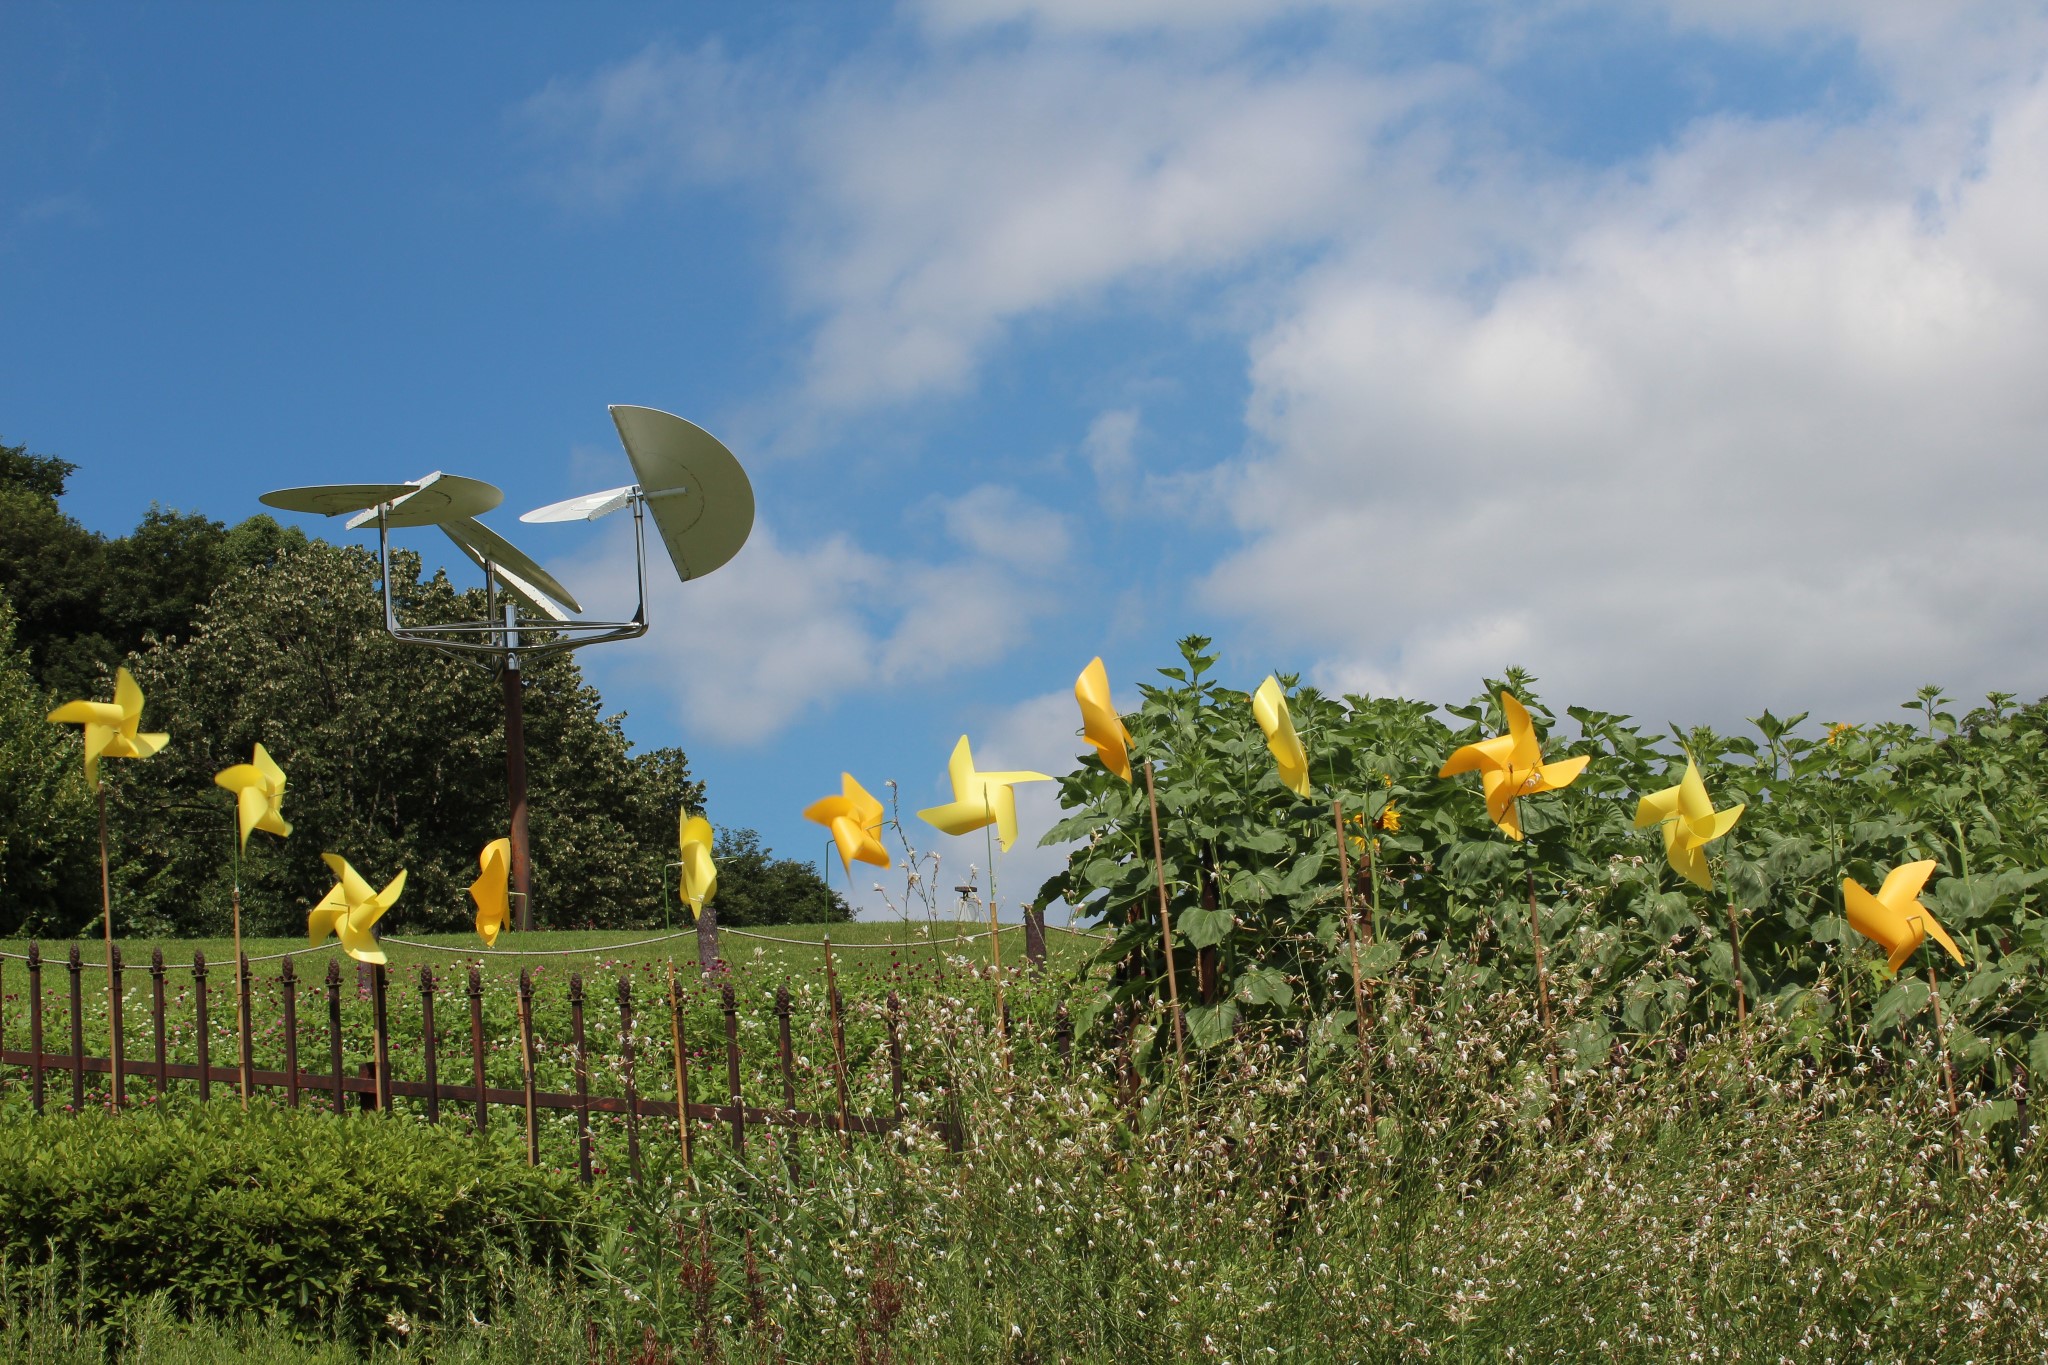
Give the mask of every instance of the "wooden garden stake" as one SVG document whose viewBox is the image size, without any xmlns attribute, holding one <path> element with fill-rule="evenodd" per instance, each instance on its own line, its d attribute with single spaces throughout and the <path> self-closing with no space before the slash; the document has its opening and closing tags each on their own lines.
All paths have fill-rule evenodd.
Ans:
<svg viewBox="0 0 2048 1365">
<path fill-rule="evenodd" d="M 110 1020 L 113 1016 L 113 998 L 118 988 L 115 980 L 113 939 L 111 929 L 111 902 L 108 845 L 108 828 L 105 785 L 102 781 L 97 786 L 98 828 L 103 906 L 103 924 Z M 116 1031 L 112 1041 L 110 1061 L 111 1101 L 118 1108 L 118 1097 L 122 1090 L 122 1051 L 117 1025 L 113 1025 Z"/>
<path fill-rule="evenodd" d="M 1163 852 L 1152 762 L 1148 760 L 1144 766 L 1150 817 L 1163 945 L 1165 951 L 1170 1001 L 1173 1017 L 1177 1061 L 1184 1085 L 1186 1071 L 1185 1050 L 1166 881 L 1164 871 Z"/>
<path fill-rule="evenodd" d="M 236 991 L 237 1011 L 239 1083 L 241 1108 L 247 1109 L 251 1073 L 253 1066 L 253 1023 L 251 1005 L 251 978 L 248 959 L 238 946 L 236 950 L 237 972 L 237 987 Z"/>
<path fill-rule="evenodd" d="M 1725 907 L 1729 925 L 1736 1002 L 1739 1027 L 1746 1025 L 1746 1006 L 1745 989 L 1743 980 L 1739 931 L 1731 900 Z"/>
<path fill-rule="evenodd" d="M 1960 1113 L 1955 1089 L 1952 1063 L 1942 1022 L 1941 1008 L 1934 956 L 1930 952 L 1927 963 L 1927 974 L 1938 1046 L 1951 1121 L 1956 1164 L 1960 1170 L 1964 1164 L 1961 1144 Z"/>
<path fill-rule="evenodd" d="M 1342 809 L 1342 799 L 1333 799 L 1332 807 L 1337 836 L 1337 847 L 1341 881 L 1343 886 L 1353 979 L 1355 1013 L 1360 1052 L 1367 1065 L 1367 1083 L 1365 1101 L 1367 1120 L 1371 1119 L 1370 1053 L 1365 1016 L 1365 1005 L 1356 908 L 1352 888 Z M 1368 821 L 1366 839 L 1370 841 L 1370 825 Z"/>
</svg>

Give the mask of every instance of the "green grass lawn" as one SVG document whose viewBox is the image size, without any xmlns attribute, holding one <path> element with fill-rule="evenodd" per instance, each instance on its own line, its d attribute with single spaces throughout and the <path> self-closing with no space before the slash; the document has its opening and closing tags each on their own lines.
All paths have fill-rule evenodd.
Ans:
<svg viewBox="0 0 2048 1365">
<path fill-rule="evenodd" d="M 823 973 L 825 938 L 833 943 L 836 970 L 847 978 L 847 990 L 889 974 L 892 962 L 932 969 L 992 966 L 994 954 L 986 926 L 942 920 L 934 924 L 891 920 L 721 930 L 721 948 L 738 985 Z M 549 969 L 552 976 L 598 963 L 664 964 L 673 958 L 680 973 L 694 971 L 698 958 L 693 932 L 658 929 L 543 931 L 502 935 L 496 950 L 486 950 L 474 933 L 395 934 L 385 943 L 392 979 L 413 979 L 422 965 L 441 971 L 480 965 L 489 977 L 515 977 L 520 968 Z M 153 950 L 161 950 L 168 965 L 190 964 L 196 951 L 205 954 L 211 972 L 224 981 L 234 951 L 231 939 L 123 939 L 116 939 L 126 969 L 146 975 Z M 276 975 L 278 957 L 290 952 L 301 980 L 324 972 L 327 957 L 339 958 L 346 972 L 352 966 L 331 937 L 320 949 L 310 948 L 303 938 L 250 938 L 242 943 L 256 976 Z M 1058 970 L 1084 962 L 1100 940 L 1052 927 L 1047 933 L 1048 965 Z M 1000 931 L 1000 957 L 1006 970 L 1026 967 L 1023 926 L 1006 923 Z M 47 982 L 57 980 L 71 947 L 71 940 L 42 940 Z M 77 940 L 82 960 L 95 968 L 104 964 L 103 940 L 91 934 Z M 25 954 L 27 940 L 0 940 L 0 953 Z M 8 972 L 23 970 L 21 963 L 8 963 Z"/>
</svg>

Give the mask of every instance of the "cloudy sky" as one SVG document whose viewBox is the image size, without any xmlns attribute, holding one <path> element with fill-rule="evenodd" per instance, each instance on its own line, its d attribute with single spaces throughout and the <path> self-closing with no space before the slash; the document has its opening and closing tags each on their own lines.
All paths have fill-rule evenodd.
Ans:
<svg viewBox="0 0 2048 1365">
<path fill-rule="evenodd" d="M 820 857 L 824 838 L 797 813 L 849 768 L 873 789 L 899 782 L 906 810 L 942 800 L 946 753 L 964 730 L 986 765 L 1062 770 L 1077 748 L 1071 679 L 1098 652 L 1125 693 L 1192 631 L 1216 636 L 1235 686 L 1279 668 L 1331 688 L 1460 700 L 1511 662 L 1532 669 L 1550 701 L 1732 727 L 1763 708 L 1883 719 L 1918 686 L 2048 692 L 2048 89 L 2043 5 L 1902 0 L 1327 0 L 906 0 L 893 4 L 79 7 L 20 0 L 0 13 L 0 436 L 79 463 L 70 509 L 106 532 L 127 530 L 152 500 L 235 520 L 276 484 L 466 472 L 507 488 L 501 530 L 520 509 L 628 479 L 604 405 L 638 402 L 684 414 L 725 438 L 754 474 L 761 517 L 743 555 L 702 582 L 662 587 L 650 637 L 583 656 L 637 741 L 686 747 L 723 824 L 756 826 L 781 853 Z M 620 521 L 525 530 L 518 538 L 600 610 L 630 608 L 630 544 Z M 1048 858 L 1025 847 L 1053 812 L 1031 794 L 1003 899 L 1035 890 Z M 933 839 L 951 871 L 989 862 L 981 839 Z"/>
</svg>

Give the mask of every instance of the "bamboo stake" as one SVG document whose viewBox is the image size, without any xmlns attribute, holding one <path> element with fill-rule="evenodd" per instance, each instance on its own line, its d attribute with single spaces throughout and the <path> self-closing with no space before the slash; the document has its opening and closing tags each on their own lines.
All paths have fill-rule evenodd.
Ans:
<svg viewBox="0 0 2048 1365">
<path fill-rule="evenodd" d="M 1163 853 L 1152 761 L 1147 760 L 1144 766 L 1150 817 L 1163 945 L 1165 953 L 1177 1059 L 1184 1085 L 1186 1069 L 1185 1050 L 1167 889 L 1164 870 Z"/>
<path fill-rule="evenodd" d="M 1007 1020 L 1003 973 L 1000 949 L 1000 937 L 995 896 L 991 894 L 988 904 L 991 949 L 996 998 L 996 1023 L 999 1036 L 1007 1042 Z"/>
<path fill-rule="evenodd" d="M 103 781 L 97 788 L 99 848 L 103 906 L 103 923 L 107 973 L 108 1009 L 110 1022 L 117 1017 L 113 1007 L 113 998 L 116 988 L 113 963 L 113 941 L 111 929 L 111 901 L 108 844 L 108 824 L 105 786 Z M 110 1048 L 110 1105 L 118 1105 L 114 1097 L 120 1094 L 122 1087 L 122 1050 L 120 1037 L 113 1036 Z"/>
<path fill-rule="evenodd" d="M 1930 952 L 1927 963 L 1927 975 L 1933 1011 L 1937 1041 L 1951 1121 L 1955 1160 L 1959 1171 L 1964 1165 L 1961 1143 L 1960 1114 L 1955 1088 L 1952 1063 L 1943 1026 L 1934 955 Z"/>
<path fill-rule="evenodd" d="M 1360 1053 L 1367 1063 L 1365 1102 L 1367 1121 L 1371 1120 L 1370 1053 L 1365 1017 L 1365 1006 L 1357 918 L 1349 866 L 1341 798 L 1332 801 L 1333 819 L 1336 825 L 1338 858 L 1343 889 L 1352 968 L 1355 1011 Z M 1370 823 L 1368 821 L 1366 838 L 1368 847 L 1370 842 Z"/>
<path fill-rule="evenodd" d="M 1733 963 L 1734 987 L 1739 1027 L 1746 1025 L 1746 998 L 1743 978 L 1739 930 L 1731 901 L 1725 907 L 1730 933 L 1730 941 Z"/>
<path fill-rule="evenodd" d="M 238 1038 L 247 1038 L 248 1025 L 243 1006 L 245 963 L 242 947 L 239 884 L 242 846 L 239 837 L 239 816 L 231 815 L 231 830 L 236 836 L 231 902 L 234 944 L 237 977 L 235 990 Z M 250 1082 L 247 1052 L 245 1048 L 238 1052 L 240 1103 L 243 1110 L 248 1108 Z"/>
</svg>

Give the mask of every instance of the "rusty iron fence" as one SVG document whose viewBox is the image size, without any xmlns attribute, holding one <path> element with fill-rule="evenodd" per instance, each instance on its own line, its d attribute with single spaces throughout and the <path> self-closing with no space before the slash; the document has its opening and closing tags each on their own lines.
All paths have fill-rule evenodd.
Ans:
<svg viewBox="0 0 2048 1365">
<path fill-rule="evenodd" d="M 420 1076 L 395 1076 L 390 1062 L 389 973 L 383 964 L 367 968 L 372 1020 L 372 1054 L 351 1071 L 344 1038 L 341 964 L 330 957 L 323 982 L 302 982 L 290 953 L 282 956 L 276 982 L 281 1000 L 282 1070 L 255 1066 L 250 960 L 244 955 L 234 981 L 239 1055 L 226 1065 L 211 1056 L 209 965 L 200 951 L 192 960 L 192 1059 L 173 1059 L 167 1047 L 166 979 L 173 970 L 156 949 L 148 971 L 152 1050 L 141 1059 L 125 1055 L 124 966 L 117 944 L 106 968 L 109 1056 L 87 1056 L 84 1043 L 85 968 L 76 944 L 63 962 L 47 962 L 34 942 L 22 960 L 28 979 L 26 1048 L 11 1046 L 20 1021 L 0 1012 L 0 1066 L 23 1070 L 33 1110 L 43 1113 L 54 1073 L 68 1081 L 70 1107 L 84 1107 L 88 1074 L 108 1076 L 104 1100 L 117 1111 L 128 1104 L 130 1083 L 163 1097 L 172 1081 L 193 1081 L 203 1102 L 218 1084 L 243 1094 L 280 1089 L 289 1107 L 325 1100 L 335 1110 L 390 1111 L 396 1098 L 418 1099 L 427 1122 L 441 1123 L 443 1103 L 469 1103 L 477 1131 L 487 1130 L 493 1105 L 522 1111 L 527 1161 L 539 1164 L 539 1113 L 569 1110 L 576 1118 L 579 1175 L 592 1180 L 593 1114 L 623 1114 L 630 1175 L 637 1180 L 641 1166 L 641 1119 L 671 1120 L 686 1166 L 706 1129 L 728 1131 L 733 1154 L 744 1156 L 749 1128 L 811 1129 L 835 1133 L 849 1146 L 855 1135 L 887 1135 L 906 1124 L 902 1007 L 893 990 L 886 999 L 886 1036 L 892 1106 L 885 1116 L 850 1112 L 841 993 L 829 978 L 826 992 L 837 1106 L 828 1112 L 798 1109 L 790 991 L 779 987 L 774 1008 L 783 1105 L 749 1104 L 743 1096 L 739 1009 L 731 982 L 720 983 L 725 1084 L 722 1104 L 693 1083 L 681 996 L 672 973 L 664 1001 L 673 1045 L 667 1095 L 639 1093 L 634 1040 L 635 1003 L 629 977 L 617 980 L 623 1095 L 592 1094 L 592 1055 L 585 1033 L 586 1000 L 581 974 L 571 974 L 568 986 L 574 1091 L 541 1090 L 536 1081 L 535 987 L 529 970 L 520 970 L 517 1005 L 522 1084 L 518 1089 L 487 1085 L 484 977 L 474 964 L 467 970 L 468 1077 L 440 1076 L 441 1033 L 435 1016 L 442 983 L 428 967 L 418 969 L 419 1015 L 423 1046 Z M 300 1066 L 299 989 L 324 990 L 327 1054 L 316 1070 Z M 67 976 L 68 1047 L 52 1053 L 45 1033 L 45 967 Z M 965 1145 L 964 1127 L 957 1107 L 933 1124 L 955 1152 Z M 0 1002 L 5 1002 L 5 961 L 0 961 Z"/>
</svg>

